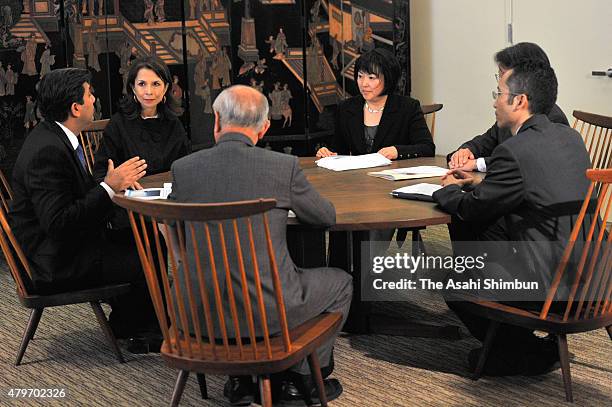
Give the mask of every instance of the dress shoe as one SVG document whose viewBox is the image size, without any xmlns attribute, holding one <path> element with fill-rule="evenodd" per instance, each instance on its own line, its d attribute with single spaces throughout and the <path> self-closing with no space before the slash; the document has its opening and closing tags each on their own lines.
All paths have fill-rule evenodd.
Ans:
<svg viewBox="0 0 612 407">
<path fill-rule="evenodd" d="M 229 401 L 231 406 L 248 406 L 255 401 L 255 387 L 253 384 L 251 376 L 229 376 L 229 377 L 224 386 L 223 394 Z"/>
<path fill-rule="evenodd" d="M 483 369 L 482 374 L 486 376 L 511 376 L 515 375 L 532 376 L 545 374 L 560 368 L 559 358 L 555 343 L 554 350 L 551 345 L 546 345 L 528 349 L 520 349 L 511 351 L 491 349 L 488 355 Z M 472 372 L 475 370 L 483 348 L 478 348 L 470 351 L 468 357 L 468 363 Z"/>
<path fill-rule="evenodd" d="M 163 338 L 161 334 L 157 332 L 153 332 L 145 331 L 128 338 L 126 344 L 126 349 L 131 353 L 136 354 L 159 353 L 160 351 L 163 340 Z"/>
<path fill-rule="evenodd" d="M 296 380 L 287 380 L 282 383 L 281 390 L 278 402 L 275 406 L 282 407 L 291 407 L 316 406 L 321 405 L 316 385 L 310 380 L 306 379 L 300 383 Z M 343 390 L 342 386 L 338 380 L 333 378 L 323 380 L 326 396 L 328 402 L 336 399 L 342 394 Z"/>
</svg>

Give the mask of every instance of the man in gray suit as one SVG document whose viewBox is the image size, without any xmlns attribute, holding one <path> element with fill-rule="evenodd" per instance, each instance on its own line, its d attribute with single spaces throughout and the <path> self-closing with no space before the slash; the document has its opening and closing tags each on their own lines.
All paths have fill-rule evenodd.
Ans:
<svg viewBox="0 0 612 407">
<path fill-rule="evenodd" d="M 200 151 L 178 160 L 172 165 L 173 185 L 172 199 L 184 203 L 211 202 L 224 202 L 265 198 L 276 198 L 277 206 L 268 214 L 272 241 L 276 256 L 290 328 L 324 312 L 341 312 L 345 321 L 349 310 L 352 294 L 352 280 L 349 274 L 338 268 L 301 269 L 295 266 L 287 250 L 286 227 L 289 209 L 295 212 L 301 223 L 326 227 L 335 224 L 335 210 L 332 204 L 320 196 L 307 180 L 300 168 L 296 157 L 256 147 L 256 143 L 263 137 L 270 125 L 268 118 L 268 102 L 264 95 L 250 87 L 238 85 L 224 90 L 215 100 L 213 107 L 215 117 L 214 136 L 217 144 L 212 148 Z M 307 362 L 303 361 L 283 375 L 280 402 L 318 401 Z M 230 377 L 224 393 L 233 405 L 248 404 L 253 400 L 254 388 L 249 377 Z M 318 351 L 324 377 L 330 374 L 333 368 L 333 340 Z M 271 280 L 263 278 L 264 301 L 272 314 L 275 307 Z M 325 385 L 329 400 L 338 397 L 343 390 L 337 379 L 325 379 Z M 264 271 L 268 265 L 265 245 L 256 245 L 258 263 Z M 276 323 L 270 326 L 270 333 L 280 332 L 280 327 Z M 233 249 L 228 247 L 230 258 Z"/>
</svg>

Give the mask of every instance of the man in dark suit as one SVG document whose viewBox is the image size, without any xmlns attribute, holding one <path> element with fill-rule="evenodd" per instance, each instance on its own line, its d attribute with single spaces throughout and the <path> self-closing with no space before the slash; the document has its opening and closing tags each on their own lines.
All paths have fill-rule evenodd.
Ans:
<svg viewBox="0 0 612 407">
<path fill-rule="evenodd" d="M 461 145 L 458 150 L 447 155 L 447 160 L 451 169 L 457 168 L 466 171 L 475 171 L 486 172 L 491 160 L 491 156 L 494 149 L 512 136 L 510 130 L 506 128 L 500 128 L 496 123 L 483 134 L 477 136 Z M 498 76 L 502 76 L 506 71 L 522 63 L 529 61 L 540 62 L 550 66 L 549 60 L 545 52 L 536 44 L 524 42 L 506 48 L 500 51 L 495 55 L 494 59 L 498 67 Z M 569 125 L 568 120 L 558 105 L 554 104 L 550 112 L 544 112 L 551 122 Z"/>
<path fill-rule="evenodd" d="M 109 160 L 107 173 L 103 182 L 96 184 L 86 167 L 82 148 L 76 136 L 93 121 L 95 96 L 90 92 L 90 74 L 84 69 L 67 68 L 49 72 L 40 82 L 37 102 L 44 120 L 28 135 L 17 158 L 13 172 L 14 197 L 9 216 L 14 233 L 32 266 L 32 284 L 35 291 L 46 294 L 92 287 L 110 283 L 133 282 L 132 292 L 124 298 L 117 298 L 112 303 L 111 325 L 118 337 L 126 337 L 143 327 L 140 322 L 154 317 L 140 264 L 134 246 L 114 242 L 106 238 L 106 222 L 113 209 L 112 196 L 130 186 L 137 186 L 137 182 L 145 173 L 146 163 L 136 156 L 115 168 L 113 162 Z"/>
<path fill-rule="evenodd" d="M 501 276 L 522 281 L 536 281 L 542 289 L 548 287 L 560 258 L 589 185 L 585 172 L 590 166 L 589 156 L 580 135 L 568 126 L 553 123 L 545 116 L 556 100 L 557 82 L 553 69 L 545 63 L 525 62 L 503 73 L 494 94 L 497 124 L 500 129 L 508 129 L 513 136 L 493 151 L 486 177 L 480 182 L 471 173 L 455 169 L 442 179 L 443 188 L 433 194 L 433 199 L 446 211 L 453 215 L 449 228 L 455 251 L 477 249 L 495 240 L 500 248 L 495 260 L 502 264 Z M 559 360 L 554 341 L 537 338 L 532 331 L 500 323 L 484 373 L 489 375 L 540 374 L 550 369 Z M 448 302 L 474 336 L 483 341 L 489 324 L 489 320 L 464 312 L 453 302 Z M 473 350 L 468 358 L 474 366 L 481 350 Z M 498 269 L 484 268 L 482 277 L 498 277 L 490 275 Z M 539 307 L 544 297 L 538 296 L 534 305 Z M 456 245 L 458 241 L 469 242 L 469 246 Z M 515 292 L 517 302 L 525 297 Z"/>
<path fill-rule="evenodd" d="M 335 210 L 332 204 L 320 196 L 304 176 L 296 157 L 256 147 L 256 143 L 263 137 L 269 127 L 267 98 L 255 89 L 238 85 L 224 90 L 216 99 L 213 105 L 215 117 L 214 135 L 217 143 L 213 148 L 203 150 L 176 161 L 172 166 L 173 190 L 170 198 L 180 202 L 226 202 L 270 197 L 276 199 L 278 205 L 268 214 L 272 244 L 275 249 L 289 326 L 294 327 L 323 312 L 341 312 L 346 320 L 352 295 L 352 278 L 341 269 L 331 268 L 302 269 L 295 266 L 287 250 L 286 231 L 288 211 L 293 210 L 302 223 L 325 227 L 335 224 Z M 302 402 L 310 397 L 317 398 L 307 363 L 303 361 L 284 376 L 280 396 L 280 402 Z M 225 394 L 235 406 L 252 400 L 253 389 L 250 377 L 232 377 L 226 385 Z M 324 377 L 330 374 L 333 367 L 333 341 L 319 348 L 319 356 Z M 334 379 L 325 379 L 325 385 L 329 400 L 338 397 L 342 390 L 340 383 Z M 264 302 L 271 307 L 275 303 L 271 278 L 263 278 L 264 292 Z M 269 268 L 265 245 L 256 244 L 261 271 Z M 280 332 L 278 321 L 269 326 L 271 333 Z"/>
</svg>

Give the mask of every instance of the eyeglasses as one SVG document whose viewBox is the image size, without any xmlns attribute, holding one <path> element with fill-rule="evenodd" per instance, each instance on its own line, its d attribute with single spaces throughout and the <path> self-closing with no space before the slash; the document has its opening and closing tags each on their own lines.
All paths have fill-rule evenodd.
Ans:
<svg viewBox="0 0 612 407">
<path fill-rule="evenodd" d="M 498 90 L 493 90 L 492 93 L 493 100 L 497 100 L 500 95 L 504 95 L 504 94 L 516 96 L 522 95 L 523 94 L 508 92 L 502 92 Z"/>
<path fill-rule="evenodd" d="M 498 72 L 494 74 L 494 76 L 496 80 L 496 82 L 499 82 L 501 78 L 507 71 L 505 69 L 504 71 Z"/>
</svg>

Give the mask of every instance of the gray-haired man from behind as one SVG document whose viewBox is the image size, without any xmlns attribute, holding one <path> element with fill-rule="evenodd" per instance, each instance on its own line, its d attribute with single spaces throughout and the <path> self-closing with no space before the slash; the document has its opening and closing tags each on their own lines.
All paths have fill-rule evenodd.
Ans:
<svg viewBox="0 0 612 407">
<path fill-rule="evenodd" d="M 326 227 L 335 224 L 335 210 L 332 204 L 320 196 L 307 180 L 300 168 L 296 157 L 256 147 L 256 143 L 263 137 L 270 125 L 268 118 L 268 102 L 264 95 L 250 87 L 238 85 L 226 89 L 216 98 L 213 107 L 215 117 L 214 134 L 216 145 L 209 149 L 200 151 L 176 161 L 172 166 L 173 188 L 171 199 L 187 203 L 210 202 L 224 202 L 266 198 L 275 198 L 278 204 L 269 214 L 272 244 L 275 250 L 289 325 L 294 327 L 324 312 L 341 312 L 345 321 L 348 314 L 352 295 L 352 280 L 349 274 L 338 268 L 301 269 L 295 266 L 287 250 L 286 231 L 288 211 L 293 210 L 301 223 Z M 305 406 L 307 401 L 316 402 L 318 398 L 307 362 L 303 361 L 280 376 L 277 382 L 273 376 L 273 385 L 280 385 L 278 403 Z M 230 377 L 223 392 L 233 405 L 247 405 L 254 400 L 256 391 L 250 377 Z M 333 338 L 331 342 L 319 348 L 318 353 L 324 378 L 333 371 Z M 338 397 L 343 390 L 337 379 L 325 379 L 325 385 L 328 401 Z M 264 302 L 274 304 L 273 290 L 264 288 Z M 262 246 L 257 254 L 258 259 L 266 258 L 265 250 Z M 280 332 L 279 326 L 270 326 L 270 332 Z"/>
</svg>

